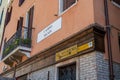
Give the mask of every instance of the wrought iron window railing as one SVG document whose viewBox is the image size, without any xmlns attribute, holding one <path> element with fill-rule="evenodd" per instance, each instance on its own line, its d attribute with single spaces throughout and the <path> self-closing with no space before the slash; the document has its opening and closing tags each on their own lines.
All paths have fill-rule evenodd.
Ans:
<svg viewBox="0 0 120 80">
<path fill-rule="evenodd" d="M 21 37 L 22 33 L 22 29 L 20 29 L 14 34 L 13 35 L 7 42 L 5 42 L 3 51 L 2 60 L 4 58 L 9 54 L 15 49 L 19 46 L 27 47 L 30 48 L 31 46 L 31 39 L 27 38 L 25 39 Z"/>
</svg>

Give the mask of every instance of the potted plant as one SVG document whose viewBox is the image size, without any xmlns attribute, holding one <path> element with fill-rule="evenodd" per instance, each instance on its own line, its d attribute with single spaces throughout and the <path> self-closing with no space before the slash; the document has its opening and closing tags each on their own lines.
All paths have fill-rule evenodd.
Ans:
<svg viewBox="0 0 120 80">
<path fill-rule="evenodd" d="M 31 43 L 31 39 L 27 38 L 26 39 L 22 39 L 22 43 L 28 45 L 32 44 Z"/>
</svg>

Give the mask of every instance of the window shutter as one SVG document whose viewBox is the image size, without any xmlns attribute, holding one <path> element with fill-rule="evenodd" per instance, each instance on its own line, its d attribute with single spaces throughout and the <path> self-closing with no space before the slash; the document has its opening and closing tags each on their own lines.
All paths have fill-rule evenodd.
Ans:
<svg viewBox="0 0 120 80">
<path fill-rule="evenodd" d="M 28 27 L 29 25 L 28 30 L 28 38 L 31 38 L 32 31 L 33 19 L 34 9 L 34 5 L 29 11 L 29 20 Z"/>
<path fill-rule="evenodd" d="M 11 18 L 12 10 L 14 8 L 10 7 L 10 10 L 8 14 L 8 21 L 6 22 L 9 22 Z"/>
<path fill-rule="evenodd" d="M 5 26 L 8 24 L 11 18 L 12 11 L 12 7 L 11 7 L 7 9 L 5 21 Z"/>
<path fill-rule="evenodd" d="M 23 4 L 24 0 L 19 0 L 19 6 L 21 6 Z"/>
<path fill-rule="evenodd" d="M 19 21 L 18 19 L 17 27 L 18 37 L 21 37 L 22 33 L 21 35 L 23 23 L 23 17 L 20 17 Z"/>
<path fill-rule="evenodd" d="M 7 9 L 5 21 L 5 27 L 7 25 L 8 17 L 8 10 L 10 9 Z"/>
<path fill-rule="evenodd" d="M 22 33 L 22 29 L 23 23 L 23 17 L 20 17 L 19 24 L 19 28 L 18 28 L 20 33 L 19 37 L 21 37 Z"/>
<path fill-rule="evenodd" d="M 23 17 L 20 17 L 19 24 L 19 28 L 22 29 L 23 23 Z"/>
<path fill-rule="evenodd" d="M 17 23 L 17 27 L 16 31 L 20 30 L 19 29 L 19 25 L 20 21 L 19 19 Z"/>
</svg>

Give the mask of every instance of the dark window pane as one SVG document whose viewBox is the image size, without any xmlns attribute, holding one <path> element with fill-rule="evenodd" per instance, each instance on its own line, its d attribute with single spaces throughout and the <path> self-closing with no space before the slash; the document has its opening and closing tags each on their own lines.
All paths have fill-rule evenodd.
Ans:
<svg viewBox="0 0 120 80">
<path fill-rule="evenodd" d="M 112 0 L 119 5 L 120 5 L 120 0 Z"/>
<path fill-rule="evenodd" d="M 76 64 L 74 64 L 76 63 L 72 64 L 62 67 L 59 68 L 59 80 L 76 80 Z"/>
<path fill-rule="evenodd" d="M 63 0 L 63 11 L 70 7 L 72 5 L 77 1 L 75 0 Z"/>
</svg>

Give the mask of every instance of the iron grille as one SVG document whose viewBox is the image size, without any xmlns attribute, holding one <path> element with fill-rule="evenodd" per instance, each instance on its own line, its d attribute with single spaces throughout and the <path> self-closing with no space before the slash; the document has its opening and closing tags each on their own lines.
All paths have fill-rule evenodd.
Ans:
<svg viewBox="0 0 120 80">
<path fill-rule="evenodd" d="M 22 29 L 20 28 L 8 41 L 4 44 L 4 48 L 3 52 L 2 59 L 5 58 L 9 53 L 10 55 L 10 51 L 11 52 L 16 48 L 19 46 L 22 46 L 30 48 L 31 46 L 31 39 L 24 39 L 21 37 L 22 33 Z"/>
<path fill-rule="evenodd" d="M 76 80 L 76 63 L 72 64 L 65 66 L 59 68 L 59 76 L 58 80 Z"/>
</svg>

